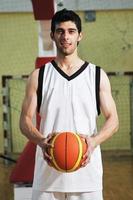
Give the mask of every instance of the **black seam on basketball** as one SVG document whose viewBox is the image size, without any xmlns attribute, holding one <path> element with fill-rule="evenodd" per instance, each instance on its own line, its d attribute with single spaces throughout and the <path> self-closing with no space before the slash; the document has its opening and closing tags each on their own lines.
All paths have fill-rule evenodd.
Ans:
<svg viewBox="0 0 133 200">
<path fill-rule="evenodd" d="M 66 133 L 65 146 L 65 169 L 67 173 L 67 155 L 68 157 L 67 152 L 67 147 L 68 143 L 67 139 L 68 141 L 67 133 L 66 131 Z"/>
</svg>

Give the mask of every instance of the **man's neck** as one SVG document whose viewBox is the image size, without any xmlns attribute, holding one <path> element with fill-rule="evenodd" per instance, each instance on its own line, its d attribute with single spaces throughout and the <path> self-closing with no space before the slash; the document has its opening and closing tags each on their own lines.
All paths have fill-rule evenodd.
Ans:
<svg viewBox="0 0 133 200">
<path fill-rule="evenodd" d="M 84 63 L 83 59 L 82 61 L 78 56 L 72 56 L 58 57 L 57 55 L 57 59 L 56 57 L 55 61 L 57 64 L 59 68 L 62 68 L 60 69 L 66 73 L 66 74 L 71 75 L 77 71 Z"/>
<path fill-rule="evenodd" d="M 58 65 L 60 68 L 64 68 L 68 69 L 68 70 L 79 66 L 82 65 L 82 64 L 84 61 L 80 59 L 77 55 L 67 55 L 69 56 L 64 56 L 60 57 L 62 56 L 57 56 L 57 58 L 55 60 Z"/>
</svg>

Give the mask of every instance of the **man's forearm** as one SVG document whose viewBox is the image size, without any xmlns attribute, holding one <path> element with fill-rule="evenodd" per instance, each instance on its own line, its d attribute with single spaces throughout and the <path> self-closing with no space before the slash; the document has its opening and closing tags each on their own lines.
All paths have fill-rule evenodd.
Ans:
<svg viewBox="0 0 133 200">
<path fill-rule="evenodd" d="M 40 145 L 41 147 L 41 144 L 44 139 L 44 137 L 33 124 L 30 118 L 28 117 L 21 117 L 20 120 L 20 129 L 23 134 L 31 141 L 36 144 Z"/>
<path fill-rule="evenodd" d="M 100 130 L 96 136 L 94 136 L 93 141 L 95 146 L 99 145 L 108 139 L 118 130 L 119 124 L 117 117 L 115 120 L 113 117 L 113 116 L 109 118 L 108 118 L 101 129 Z"/>
</svg>

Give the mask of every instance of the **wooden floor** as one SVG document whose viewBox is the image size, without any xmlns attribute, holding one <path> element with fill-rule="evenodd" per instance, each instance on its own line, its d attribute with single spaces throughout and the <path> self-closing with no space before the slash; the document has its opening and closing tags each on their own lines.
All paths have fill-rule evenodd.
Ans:
<svg viewBox="0 0 133 200">
<path fill-rule="evenodd" d="M 122 157 L 123 158 L 108 159 L 103 158 L 104 174 L 104 200 L 133 200 L 133 159 L 131 156 L 130 158 Z M 13 164 L 8 165 L 4 165 L 1 159 L 0 161 L 0 200 L 13 200 L 13 185 L 9 183 L 9 176 L 13 167 Z"/>
<path fill-rule="evenodd" d="M 118 158 L 115 160 L 105 160 L 104 158 L 104 196 L 104 200 L 133 200 L 133 158 L 129 158 L 121 157 L 123 158 Z"/>
</svg>

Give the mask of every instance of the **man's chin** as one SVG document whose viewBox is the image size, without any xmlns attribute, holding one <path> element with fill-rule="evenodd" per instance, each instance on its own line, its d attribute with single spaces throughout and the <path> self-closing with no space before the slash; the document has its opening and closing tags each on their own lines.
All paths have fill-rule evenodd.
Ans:
<svg viewBox="0 0 133 200">
<path fill-rule="evenodd" d="M 66 56 L 73 54 L 74 51 L 72 51 L 65 49 L 67 50 L 63 50 L 62 53 Z"/>
</svg>

